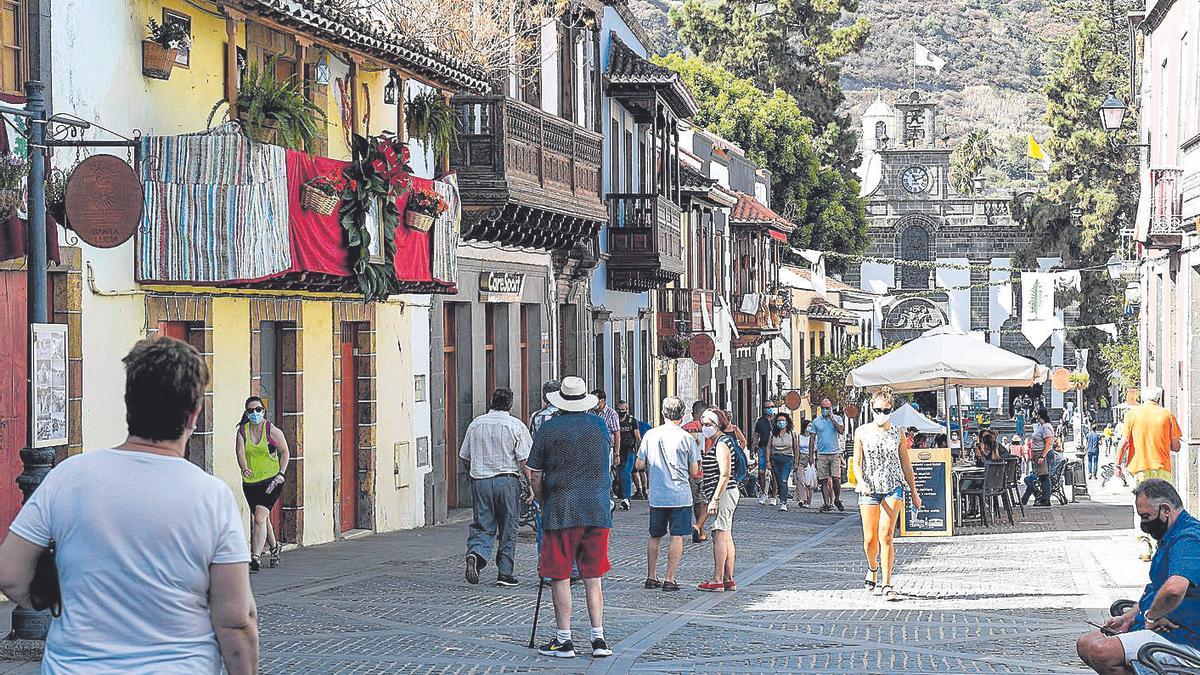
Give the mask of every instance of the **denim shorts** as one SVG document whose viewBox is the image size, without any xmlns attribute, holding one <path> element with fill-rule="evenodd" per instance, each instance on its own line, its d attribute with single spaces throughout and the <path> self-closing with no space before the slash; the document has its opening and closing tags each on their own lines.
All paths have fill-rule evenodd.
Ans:
<svg viewBox="0 0 1200 675">
<path fill-rule="evenodd" d="M 666 508 L 658 507 L 650 507 L 649 537 L 654 538 L 659 538 L 669 533 L 673 536 L 686 536 L 692 534 L 692 506 Z"/>
<path fill-rule="evenodd" d="M 902 485 L 889 492 L 885 493 L 881 493 L 859 494 L 859 506 L 875 506 L 880 505 L 886 498 L 895 498 L 903 503 L 905 496 L 905 487 Z"/>
</svg>

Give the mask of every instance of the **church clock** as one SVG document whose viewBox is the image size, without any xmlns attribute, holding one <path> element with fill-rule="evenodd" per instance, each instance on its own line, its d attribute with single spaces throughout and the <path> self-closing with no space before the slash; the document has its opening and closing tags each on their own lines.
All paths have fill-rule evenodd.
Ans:
<svg viewBox="0 0 1200 675">
<path fill-rule="evenodd" d="M 931 178 L 929 173 L 923 166 L 909 166 L 903 170 L 901 177 L 903 188 L 910 193 L 917 194 L 927 192 L 931 184 Z"/>
</svg>

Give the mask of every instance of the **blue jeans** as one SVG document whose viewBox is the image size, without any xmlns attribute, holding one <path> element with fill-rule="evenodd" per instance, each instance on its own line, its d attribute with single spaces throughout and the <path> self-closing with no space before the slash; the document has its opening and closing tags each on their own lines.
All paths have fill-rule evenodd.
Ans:
<svg viewBox="0 0 1200 675">
<path fill-rule="evenodd" d="M 794 457 L 790 455 L 778 455 L 774 454 L 770 457 L 772 473 L 774 477 L 777 490 L 778 497 L 783 503 L 789 500 L 788 481 L 794 462 Z"/>
<path fill-rule="evenodd" d="M 633 491 L 632 477 L 637 453 L 635 449 L 626 455 L 623 462 L 618 466 L 618 493 L 620 498 L 627 499 L 632 495 Z"/>
<path fill-rule="evenodd" d="M 1087 461 L 1087 473 L 1089 476 L 1093 476 L 1097 475 L 1099 464 L 1099 452 L 1095 453 L 1088 453 L 1086 457 Z"/>
<path fill-rule="evenodd" d="M 493 544 L 499 538 L 495 559 L 499 575 L 512 576 L 520 510 L 519 503 L 519 478 L 514 475 L 499 475 L 489 478 L 471 480 L 474 519 L 469 528 L 468 554 L 475 554 L 485 561 L 491 560 Z"/>
</svg>

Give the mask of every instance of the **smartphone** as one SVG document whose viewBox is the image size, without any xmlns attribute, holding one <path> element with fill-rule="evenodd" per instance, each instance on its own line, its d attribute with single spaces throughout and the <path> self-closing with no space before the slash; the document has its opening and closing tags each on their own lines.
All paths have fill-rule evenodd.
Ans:
<svg viewBox="0 0 1200 675">
<path fill-rule="evenodd" d="M 1089 620 L 1084 619 L 1086 623 L 1098 629 L 1102 635 L 1107 636 L 1114 636 L 1118 634 L 1117 632 L 1107 627 Z"/>
</svg>

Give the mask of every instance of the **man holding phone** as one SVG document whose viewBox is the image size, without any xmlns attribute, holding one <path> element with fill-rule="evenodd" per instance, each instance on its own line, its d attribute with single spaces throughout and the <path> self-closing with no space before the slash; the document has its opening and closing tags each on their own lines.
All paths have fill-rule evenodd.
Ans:
<svg viewBox="0 0 1200 675">
<path fill-rule="evenodd" d="M 1077 652 L 1083 661 L 1101 675 L 1135 673 L 1130 664 L 1137 659 L 1138 651 L 1147 644 L 1166 643 L 1200 657 L 1200 569 L 1200 521 L 1183 510 L 1181 497 L 1170 483 L 1161 479 L 1147 479 L 1135 489 L 1135 507 L 1139 516 L 1141 529 L 1159 543 L 1151 563 L 1150 580 L 1139 602 L 1121 616 L 1112 618 L 1097 630 L 1077 639 Z"/>
</svg>

